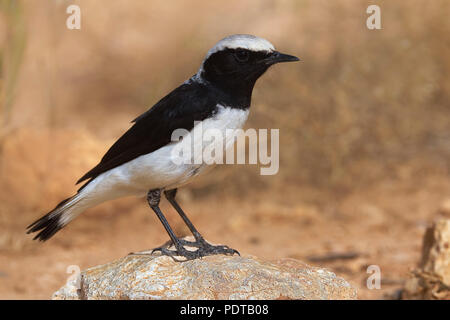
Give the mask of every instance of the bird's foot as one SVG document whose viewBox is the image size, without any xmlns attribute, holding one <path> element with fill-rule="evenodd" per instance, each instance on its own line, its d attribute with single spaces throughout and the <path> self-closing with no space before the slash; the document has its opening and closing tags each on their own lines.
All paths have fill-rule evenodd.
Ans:
<svg viewBox="0 0 450 320">
<path fill-rule="evenodd" d="M 176 261 L 186 261 L 204 257 L 205 256 L 222 254 L 227 255 L 232 255 L 236 254 L 241 255 L 238 251 L 229 247 L 225 245 L 212 245 L 207 242 L 202 238 L 195 241 L 190 241 L 179 239 L 179 245 L 173 245 L 172 241 L 166 242 L 163 246 L 156 248 L 151 251 L 153 253 L 159 251 L 162 255 L 166 255 L 172 257 Z M 189 247 L 198 248 L 195 250 L 189 250 L 184 247 Z M 174 257 L 184 257 L 186 260 L 179 260 Z M 169 249 L 172 245 L 176 248 L 172 250 Z"/>
</svg>

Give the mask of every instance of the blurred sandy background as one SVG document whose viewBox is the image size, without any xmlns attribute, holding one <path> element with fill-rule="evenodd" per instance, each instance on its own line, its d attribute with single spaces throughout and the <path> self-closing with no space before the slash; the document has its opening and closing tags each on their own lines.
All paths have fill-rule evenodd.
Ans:
<svg viewBox="0 0 450 320">
<path fill-rule="evenodd" d="M 359 288 L 361 298 L 393 298 L 420 258 L 421 240 L 426 226 L 438 217 L 450 215 L 450 36 L 450 1 L 376 1 L 382 9 L 382 30 L 371 31 L 366 28 L 366 7 L 375 1 L 273 0 L 231 1 L 30 1 L 0 0 L 0 298 L 47 298 L 67 280 L 66 267 L 77 264 L 82 269 L 162 244 L 169 238 L 143 199 L 128 198 L 106 203 L 88 211 L 46 243 L 35 243 L 25 232 L 26 226 L 76 191 L 75 181 L 96 163 L 113 142 L 130 126 L 129 122 L 197 71 L 205 53 L 218 40 L 229 34 L 250 33 L 269 39 L 279 50 L 302 57 L 303 63 L 275 66 L 257 82 L 247 128 L 280 128 L 280 172 L 274 176 L 260 176 L 258 166 L 224 166 L 179 192 L 181 203 L 198 228 L 210 241 L 227 244 L 241 252 L 268 258 L 291 257 L 330 268 Z M 368 290 L 365 285 L 367 265 L 380 265 L 382 273 L 382 290 Z M 67 6 L 74 3 L 81 6 L 81 30 L 68 30 L 65 25 Z M 174 211 L 164 202 L 162 208 L 179 234 L 189 233 Z"/>
</svg>

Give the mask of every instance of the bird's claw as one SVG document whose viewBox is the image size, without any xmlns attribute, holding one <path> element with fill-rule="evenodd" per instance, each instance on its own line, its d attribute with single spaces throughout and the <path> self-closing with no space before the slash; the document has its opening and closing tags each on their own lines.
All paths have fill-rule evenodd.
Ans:
<svg viewBox="0 0 450 320">
<path fill-rule="evenodd" d="M 160 254 L 172 257 L 175 261 L 180 262 L 201 258 L 205 256 L 222 254 L 227 255 L 232 255 L 236 254 L 240 256 L 240 253 L 236 250 L 229 247 L 225 245 L 217 245 L 215 246 L 208 243 L 202 239 L 194 241 L 179 240 L 178 245 L 175 245 L 175 249 L 169 250 L 168 248 L 172 246 L 172 242 L 169 242 L 160 247 L 155 248 L 150 252 L 153 253 L 158 251 L 162 253 Z M 198 248 L 197 250 L 187 250 L 185 246 L 191 247 Z M 179 260 L 174 257 L 179 257 L 177 256 L 187 258 L 184 260 Z"/>
</svg>

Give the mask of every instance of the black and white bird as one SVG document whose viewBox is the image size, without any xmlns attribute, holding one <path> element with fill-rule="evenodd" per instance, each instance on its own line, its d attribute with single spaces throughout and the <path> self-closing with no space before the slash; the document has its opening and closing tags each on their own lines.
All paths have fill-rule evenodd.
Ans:
<svg viewBox="0 0 450 320">
<path fill-rule="evenodd" d="M 156 248 L 164 254 L 192 259 L 213 254 L 233 254 L 238 252 L 226 246 L 214 246 L 206 242 L 187 217 L 174 198 L 178 189 L 213 166 L 202 163 L 177 164 L 173 160 L 173 148 L 184 141 L 171 141 L 172 133 L 177 129 L 183 129 L 194 132 L 200 123 L 203 131 L 212 128 L 223 131 L 241 129 L 248 117 L 253 87 L 257 79 L 272 65 L 282 62 L 299 61 L 297 57 L 278 52 L 269 41 L 252 35 L 232 35 L 221 40 L 209 51 L 197 73 L 163 98 L 147 111 L 135 119 L 132 127 L 121 136 L 106 153 L 96 166 L 79 179 L 77 183 L 86 181 L 75 195 L 63 201 L 47 214 L 28 226 L 28 233 L 38 232 L 34 239 L 47 240 L 87 209 L 106 201 L 130 195 L 147 196 L 148 204 L 158 217 L 166 230 L 175 249 L 170 251 L 167 247 Z M 159 204 L 162 193 L 176 210 L 193 234 L 195 241 L 189 241 L 178 239 L 160 209 Z M 233 141 L 222 141 L 224 146 L 229 147 L 233 145 Z M 186 246 L 199 248 L 195 251 L 187 250 Z M 229 135 L 223 134 L 225 140 Z"/>
</svg>

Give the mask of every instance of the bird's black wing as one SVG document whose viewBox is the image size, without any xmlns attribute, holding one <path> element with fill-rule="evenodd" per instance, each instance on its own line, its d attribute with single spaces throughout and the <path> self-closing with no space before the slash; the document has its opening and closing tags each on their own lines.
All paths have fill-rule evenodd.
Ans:
<svg viewBox="0 0 450 320">
<path fill-rule="evenodd" d="M 182 85 L 170 93 L 162 99 L 150 109 L 134 120 L 133 126 L 115 142 L 103 157 L 98 165 L 97 165 L 78 180 L 77 184 L 85 180 L 90 179 L 79 190 L 83 189 L 87 184 L 101 174 L 134 159 L 138 157 L 152 152 L 171 142 L 172 132 L 179 128 L 190 130 L 194 127 L 194 121 L 201 121 L 214 114 L 216 107 L 216 101 L 207 89 L 202 84 L 192 83 Z"/>
</svg>

